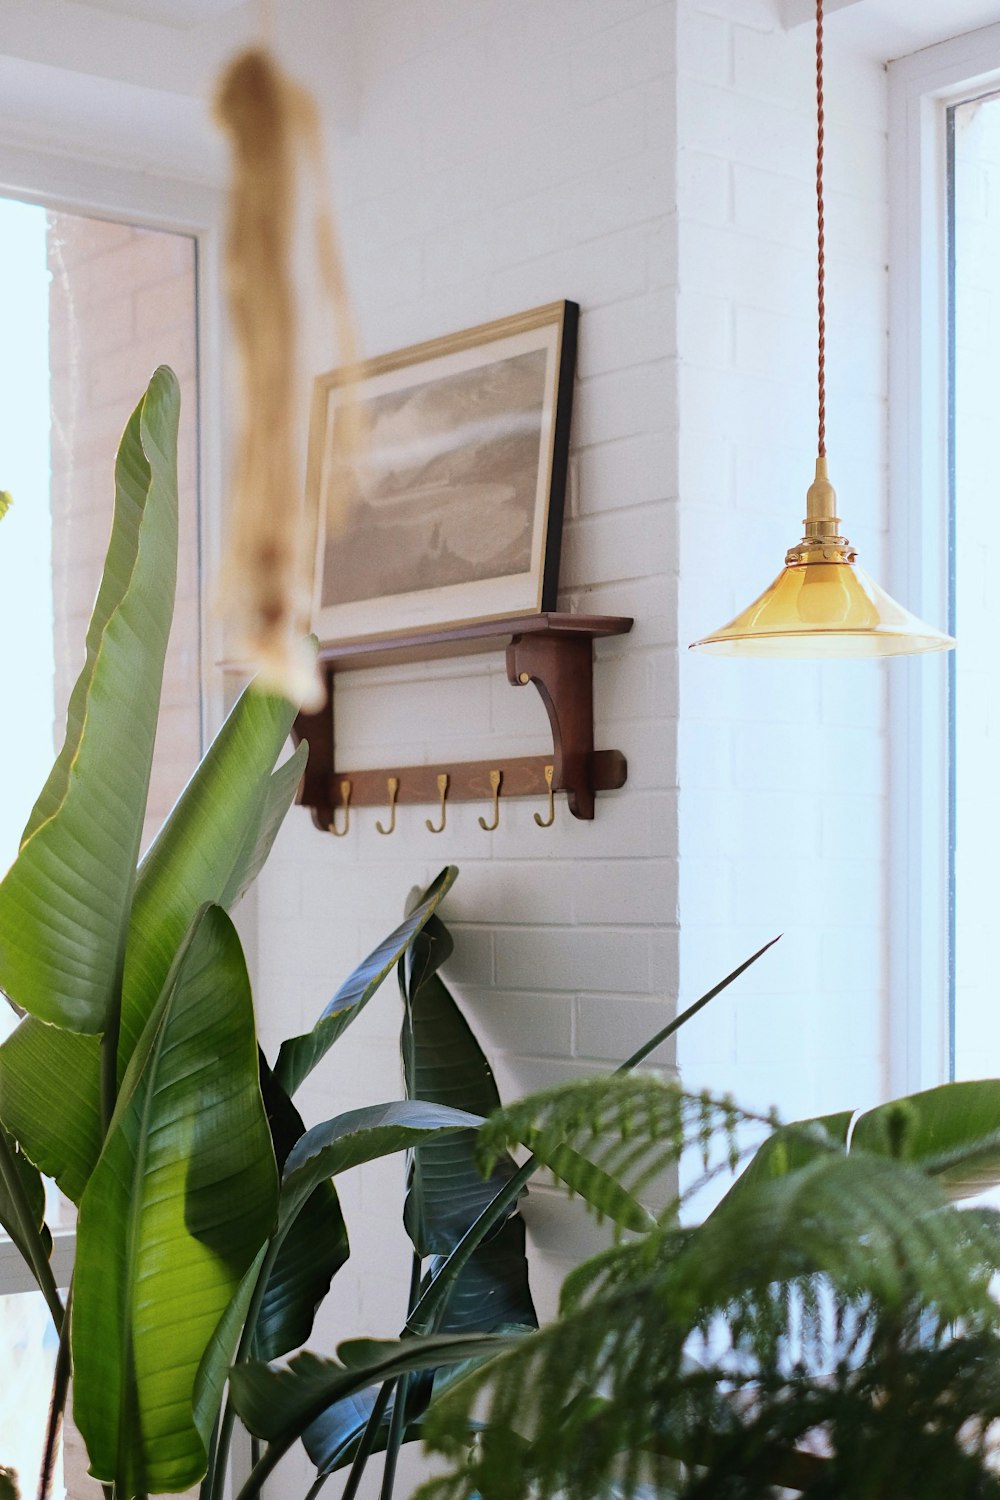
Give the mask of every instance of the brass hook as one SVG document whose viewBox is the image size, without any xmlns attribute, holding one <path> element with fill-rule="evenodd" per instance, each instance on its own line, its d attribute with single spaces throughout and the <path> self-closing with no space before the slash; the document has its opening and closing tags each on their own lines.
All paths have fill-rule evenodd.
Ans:
<svg viewBox="0 0 1000 1500">
<path fill-rule="evenodd" d="M 329 831 L 337 837 L 343 837 L 348 833 L 350 824 L 350 807 L 351 781 L 346 779 L 340 782 L 341 804 L 344 811 L 344 827 L 339 829 L 336 825 L 336 809 L 333 809 L 333 819 L 328 826 Z"/>
<path fill-rule="evenodd" d="M 388 827 L 383 827 L 380 821 L 376 821 L 376 829 L 380 834 L 389 835 L 394 831 L 396 819 L 396 800 L 399 788 L 399 778 L 393 776 L 388 778 L 387 783 L 390 805 L 390 821 Z"/>
<path fill-rule="evenodd" d="M 553 785 L 554 771 L 554 765 L 544 765 L 544 776 L 548 792 L 548 817 L 544 818 L 538 813 L 534 812 L 534 820 L 539 827 L 550 827 L 554 822 L 555 814 Z"/>
<path fill-rule="evenodd" d="M 444 831 L 446 820 L 446 797 L 449 784 L 449 775 L 442 773 L 437 775 L 437 785 L 440 798 L 440 822 L 436 827 L 430 819 L 425 819 L 425 825 L 428 831 L 436 834 Z"/>
<path fill-rule="evenodd" d="M 489 777 L 493 801 L 493 821 L 489 823 L 480 815 L 478 820 L 480 827 L 486 831 L 493 831 L 499 826 L 499 798 L 502 779 L 502 772 L 498 770 L 492 770 Z"/>
</svg>

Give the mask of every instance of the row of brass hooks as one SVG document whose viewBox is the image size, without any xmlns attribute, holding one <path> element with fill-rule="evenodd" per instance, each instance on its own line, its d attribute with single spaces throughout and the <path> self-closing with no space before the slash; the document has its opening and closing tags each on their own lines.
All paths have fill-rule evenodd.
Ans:
<svg viewBox="0 0 1000 1500">
<path fill-rule="evenodd" d="M 351 781 L 343 778 L 340 782 L 341 803 L 339 809 L 334 809 L 329 831 L 339 838 L 347 835 L 350 825 Z M 492 796 L 492 821 L 487 822 L 483 816 L 478 817 L 479 826 L 486 831 L 494 831 L 500 824 L 500 798 L 502 786 L 502 770 L 491 770 L 489 778 Z M 446 799 L 450 782 L 447 773 L 441 773 L 436 777 L 439 797 L 439 822 L 435 825 L 429 818 L 425 820 L 425 827 L 433 834 L 443 833 L 446 825 Z M 386 827 L 377 819 L 375 826 L 380 835 L 389 835 L 395 831 L 397 799 L 400 785 L 398 777 L 391 776 L 386 779 L 389 804 L 389 821 Z M 555 818 L 554 793 L 554 765 L 545 765 L 544 770 L 548 799 L 548 812 L 544 819 L 537 811 L 533 816 L 537 826 L 551 827 Z M 342 827 L 337 824 L 338 811 L 343 813 Z"/>
</svg>

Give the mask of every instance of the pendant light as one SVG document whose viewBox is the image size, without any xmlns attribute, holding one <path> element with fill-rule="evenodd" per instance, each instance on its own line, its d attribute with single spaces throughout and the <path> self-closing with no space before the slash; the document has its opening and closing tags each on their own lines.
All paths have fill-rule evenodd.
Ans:
<svg viewBox="0 0 1000 1500">
<path fill-rule="evenodd" d="M 693 649 L 717 655 L 796 658 L 871 657 L 948 650 L 955 640 L 918 619 L 881 589 L 857 564 L 855 550 L 841 533 L 835 491 L 828 478 L 825 439 L 825 302 L 823 29 L 823 0 L 816 0 L 816 23 L 818 323 L 818 454 L 814 481 L 807 491 L 803 538 L 786 553 L 785 567 L 768 589 L 729 623 L 693 645 Z"/>
</svg>

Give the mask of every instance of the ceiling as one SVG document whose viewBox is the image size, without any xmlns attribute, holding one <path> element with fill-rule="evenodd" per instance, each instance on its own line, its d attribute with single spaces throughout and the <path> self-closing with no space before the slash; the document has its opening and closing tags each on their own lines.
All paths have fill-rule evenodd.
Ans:
<svg viewBox="0 0 1000 1500">
<path fill-rule="evenodd" d="M 1000 22 L 1000 0 L 825 0 L 831 30 L 862 50 L 883 60 L 899 57 L 935 44 L 949 37 Z M 778 0 L 784 24 L 790 27 L 814 23 L 816 0 Z"/>
<path fill-rule="evenodd" d="M 184 29 L 190 29 L 241 8 L 246 0 L 84 0 L 90 7 L 134 18 Z"/>
</svg>

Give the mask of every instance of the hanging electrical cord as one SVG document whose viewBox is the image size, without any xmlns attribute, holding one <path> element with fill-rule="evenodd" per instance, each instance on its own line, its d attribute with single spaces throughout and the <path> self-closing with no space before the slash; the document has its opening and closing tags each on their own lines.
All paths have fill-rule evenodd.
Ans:
<svg viewBox="0 0 1000 1500">
<path fill-rule="evenodd" d="M 816 11 L 816 90 L 817 112 L 816 192 L 817 206 L 817 282 L 818 306 L 818 456 L 826 457 L 825 437 L 826 433 L 825 348 L 826 327 L 825 310 L 825 225 L 824 202 L 824 156 L 825 134 L 823 59 L 824 31 L 823 0 L 817 0 Z"/>
</svg>

